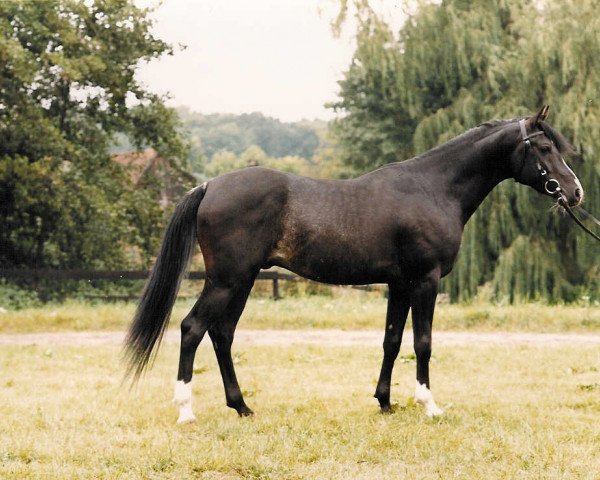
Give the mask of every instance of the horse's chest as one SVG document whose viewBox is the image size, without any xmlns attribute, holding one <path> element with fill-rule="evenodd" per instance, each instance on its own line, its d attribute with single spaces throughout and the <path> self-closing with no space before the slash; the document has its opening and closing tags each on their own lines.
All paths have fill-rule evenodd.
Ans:
<svg viewBox="0 0 600 480">
<path fill-rule="evenodd" d="M 426 273 L 434 268 L 440 267 L 443 276 L 450 272 L 456 259 L 460 247 L 462 230 L 458 227 L 452 228 L 440 222 L 436 227 L 419 230 L 411 230 L 411 233 L 403 237 L 398 243 L 399 259 L 404 271 L 412 276 L 418 276 L 422 273 Z"/>
</svg>

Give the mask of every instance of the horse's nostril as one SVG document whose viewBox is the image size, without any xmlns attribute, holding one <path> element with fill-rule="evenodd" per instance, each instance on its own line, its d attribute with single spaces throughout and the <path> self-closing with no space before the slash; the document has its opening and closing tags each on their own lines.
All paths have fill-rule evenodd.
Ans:
<svg viewBox="0 0 600 480">
<path fill-rule="evenodd" d="M 578 200 L 580 200 L 582 195 L 582 193 L 581 189 L 577 188 L 575 191 L 575 198 Z"/>
</svg>

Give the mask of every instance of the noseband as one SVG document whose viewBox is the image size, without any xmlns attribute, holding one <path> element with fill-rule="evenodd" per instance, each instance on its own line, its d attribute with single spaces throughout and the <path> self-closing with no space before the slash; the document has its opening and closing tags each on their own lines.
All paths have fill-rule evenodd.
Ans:
<svg viewBox="0 0 600 480">
<path fill-rule="evenodd" d="M 562 191 L 560 184 L 557 180 L 549 177 L 547 172 L 536 157 L 536 166 L 544 184 L 544 190 L 551 196 L 555 198 L 558 202 L 568 213 L 577 224 L 585 231 L 600 242 L 600 237 L 586 227 L 574 213 L 568 204 L 568 202 Z M 526 156 L 531 148 L 531 138 L 539 135 L 543 135 L 544 131 L 539 131 L 528 135 L 526 130 L 525 119 L 520 119 L 519 125 L 523 142 L 526 148 Z M 581 207 L 578 207 L 585 216 L 600 225 L 600 222 L 588 212 Z M 525 161 L 525 156 L 521 168 L 522 171 Z"/>
</svg>

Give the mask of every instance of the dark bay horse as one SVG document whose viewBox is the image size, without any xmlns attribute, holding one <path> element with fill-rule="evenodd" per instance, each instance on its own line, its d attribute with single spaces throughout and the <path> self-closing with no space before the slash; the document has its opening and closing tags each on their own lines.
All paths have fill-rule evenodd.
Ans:
<svg viewBox="0 0 600 480">
<path fill-rule="evenodd" d="M 147 367 L 167 325 L 176 295 L 197 241 L 204 256 L 207 278 L 201 296 L 181 324 L 181 352 L 174 400 L 180 409 L 179 422 L 193 420 L 191 383 L 195 351 L 207 331 L 212 341 L 224 384 L 227 405 L 242 415 L 253 414 L 244 401 L 236 376 L 230 352 L 235 329 L 259 270 L 278 265 L 312 280 L 334 284 L 388 283 L 389 293 L 381 372 L 375 393 L 383 412 L 390 412 L 390 383 L 393 366 L 399 351 L 408 310 L 412 310 L 415 352 L 417 361 L 415 397 L 429 416 L 442 414 L 430 391 L 429 368 L 434 308 L 440 279 L 450 272 L 457 257 L 465 224 L 486 196 L 501 181 L 510 178 L 555 198 L 558 193 L 571 206 L 581 203 L 583 196 L 582 186 L 562 157 L 573 151 L 562 135 L 546 123 L 547 106 L 536 115 L 523 119 L 487 122 L 411 160 L 390 164 L 352 180 L 316 180 L 255 166 L 226 174 L 191 190 L 180 202 L 166 230 L 158 258 L 143 293 L 126 341 L 131 373 L 138 377 Z"/>
</svg>

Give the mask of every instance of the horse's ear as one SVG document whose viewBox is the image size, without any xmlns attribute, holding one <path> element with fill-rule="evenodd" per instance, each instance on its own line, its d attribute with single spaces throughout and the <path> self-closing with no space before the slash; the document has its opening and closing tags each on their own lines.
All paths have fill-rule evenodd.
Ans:
<svg viewBox="0 0 600 480">
<path fill-rule="evenodd" d="M 544 105 L 541 109 L 537 116 L 537 121 L 536 123 L 540 121 L 545 121 L 548 115 L 549 109 L 550 108 L 549 105 Z"/>
<path fill-rule="evenodd" d="M 544 105 L 537 114 L 533 116 L 528 119 L 527 124 L 528 128 L 531 129 L 541 121 L 545 121 L 548 115 L 549 109 L 549 105 Z"/>
</svg>

